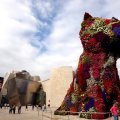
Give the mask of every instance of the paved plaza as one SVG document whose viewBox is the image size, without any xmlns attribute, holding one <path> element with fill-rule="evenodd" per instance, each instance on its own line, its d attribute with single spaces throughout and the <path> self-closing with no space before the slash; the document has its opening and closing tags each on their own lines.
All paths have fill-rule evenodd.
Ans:
<svg viewBox="0 0 120 120">
<path fill-rule="evenodd" d="M 16 114 L 9 114 L 9 110 L 8 108 L 4 108 L 0 109 L 0 120 L 88 120 L 86 119 L 80 118 L 77 116 L 73 116 L 71 115 L 67 116 L 69 115 L 64 116 L 60 116 L 56 115 L 58 116 L 53 115 L 53 110 L 51 113 L 51 110 L 46 111 L 42 112 L 41 110 L 37 111 L 39 110 L 35 108 L 33 111 L 32 109 L 29 105 L 29 109 L 27 110 L 25 110 L 25 107 L 22 107 L 22 109 L 21 114 L 18 114 L 16 110 Z M 112 118 L 105 119 L 108 120 L 113 120 L 113 116 Z"/>
</svg>

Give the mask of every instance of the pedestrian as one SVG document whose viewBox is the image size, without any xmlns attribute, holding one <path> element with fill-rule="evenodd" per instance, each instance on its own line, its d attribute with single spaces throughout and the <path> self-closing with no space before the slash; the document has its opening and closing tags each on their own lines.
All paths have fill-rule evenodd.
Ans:
<svg viewBox="0 0 120 120">
<path fill-rule="evenodd" d="M 13 110 L 13 114 L 15 114 L 16 108 L 15 104 L 12 109 Z"/>
<path fill-rule="evenodd" d="M 11 114 L 13 111 L 13 114 L 15 114 L 16 106 L 14 105 L 10 105 L 9 113 Z"/>
<path fill-rule="evenodd" d="M 32 105 L 32 110 L 34 110 L 34 105 Z"/>
<path fill-rule="evenodd" d="M 21 112 L 21 106 L 22 105 L 18 106 L 18 114 L 22 113 Z"/>
<path fill-rule="evenodd" d="M 28 110 L 28 105 L 25 106 L 26 110 Z"/>
<path fill-rule="evenodd" d="M 46 106 L 45 103 L 42 107 L 43 109 L 41 110 L 45 111 L 46 110 Z"/>
<path fill-rule="evenodd" d="M 118 115 L 119 114 L 118 103 L 117 101 L 114 101 L 114 103 L 110 110 L 111 111 L 114 118 L 114 120 L 119 120 Z"/>
<path fill-rule="evenodd" d="M 9 113 L 11 114 L 13 109 L 12 108 L 10 105 Z"/>
<path fill-rule="evenodd" d="M 42 110 L 42 106 L 39 102 L 38 108 L 39 106 L 40 110 Z"/>
</svg>

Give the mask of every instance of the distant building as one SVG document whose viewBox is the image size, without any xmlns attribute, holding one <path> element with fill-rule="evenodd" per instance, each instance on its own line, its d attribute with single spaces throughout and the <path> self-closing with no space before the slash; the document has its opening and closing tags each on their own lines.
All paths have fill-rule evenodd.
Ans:
<svg viewBox="0 0 120 120">
<path fill-rule="evenodd" d="M 66 94 L 68 89 L 69 89 L 70 85 L 73 80 L 73 70 L 71 66 L 64 66 L 62 67 L 56 68 L 52 70 L 51 76 L 50 79 L 49 79 L 42 81 L 41 81 L 39 76 L 31 76 L 25 71 L 21 71 L 25 73 L 26 79 L 31 79 L 33 81 L 37 81 L 41 83 L 43 88 L 43 91 L 45 91 L 45 94 L 44 94 L 41 92 L 39 93 L 41 97 L 40 99 L 42 104 L 42 99 L 46 99 L 46 105 L 50 104 L 51 107 L 59 107 L 64 99 L 64 98 Z M 16 77 L 16 75 L 19 76 L 19 74 L 16 74 L 20 72 L 16 71 L 12 71 L 11 73 L 7 73 L 4 78 L 4 81 L 10 80 L 11 79 Z M 3 96 L 7 94 L 6 83 L 7 82 L 4 82 L 3 87 L 1 92 Z M 26 90 L 31 91 L 33 89 L 35 89 L 31 83 Z"/>
<path fill-rule="evenodd" d="M 27 71 L 23 70 L 22 71 L 18 71 L 18 72 L 13 71 L 9 73 L 6 73 L 5 77 L 4 75 L 4 82 L 1 92 L 0 96 L 7 96 L 7 97 L 9 100 L 10 105 L 23 105 L 30 104 L 35 105 L 40 103 L 40 104 L 44 105 L 46 102 L 46 94 L 43 90 L 43 89 L 42 85 L 40 81 L 40 77 L 38 76 L 31 76 Z M 1 97 L 0 100 L 1 102 Z"/>
<path fill-rule="evenodd" d="M 44 80 L 46 81 L 41 81 L 41 82 L 43 86 L 43 88 L 46 93 L 46 103 L 48 106 L 50 100 L 50 106 L 53 107 L 59 107 L 61 104 L 66 94 L 69 87 L 70 87 L 70 83 L 72 82 L 73 78 L 73 70 L 71 66 L 63 66 L 65 67 L 56 68 L 52 70 L 52 73 L 50 79 Z"/>
</svg>

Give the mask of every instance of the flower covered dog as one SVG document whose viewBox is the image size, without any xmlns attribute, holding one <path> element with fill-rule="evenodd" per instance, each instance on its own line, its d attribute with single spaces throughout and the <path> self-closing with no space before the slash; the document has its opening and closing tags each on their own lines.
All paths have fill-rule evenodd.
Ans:
<svg viewBox="0 0 120 120">
<path fill-rule="evenodd" d="M 96 119 L 103 119 L 108 116 L 103 113 L 108 112 L 109 112 L 114 100 L 117 100 L 120 104 L 120 83 L 118 73 L 116 66 L 116 61 L 120 56 L 120 22 L 119 20 L 115 18 L 109 19 L 105 19 L 96 17 L 92 17 L 89 13 L 85 13 L 83 23 L 82 21 L 81 27 L 80 34 L 79 32 L 81 42 L 83 46 L 83 52 L 81 56 L 80 57 L 77 70 L 74 78 L 61 105 L 55 112 L 55 114 L 69 114 L 65 112 L 60 112 L 63 111 L 70 111 L 70 113 L 74 114 L 73 112 L 96 112 L 98 113 L 86 114 L 81 114 L 81 117 Z"/>
</svg>

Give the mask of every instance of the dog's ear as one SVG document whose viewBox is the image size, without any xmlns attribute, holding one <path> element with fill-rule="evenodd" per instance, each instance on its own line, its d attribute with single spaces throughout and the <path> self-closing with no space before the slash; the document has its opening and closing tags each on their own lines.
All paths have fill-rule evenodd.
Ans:
<svg viewBox="0 0 120 120">
<path fill-rule="evenodd" d="M 115 22 L 120 20 L 116 19 L 118 18 L 112 17 L 112 21 L 114 22 L 115 20 Z"/>
<path fill-rule="evenodd" d="M 85 12 L 84 16 L 84 20 L 86 20 L 90 18 L 92 18 L 92 17 L 89 13 Z"/>
</svg>

